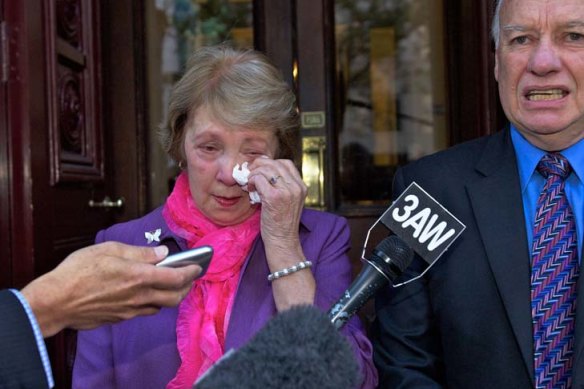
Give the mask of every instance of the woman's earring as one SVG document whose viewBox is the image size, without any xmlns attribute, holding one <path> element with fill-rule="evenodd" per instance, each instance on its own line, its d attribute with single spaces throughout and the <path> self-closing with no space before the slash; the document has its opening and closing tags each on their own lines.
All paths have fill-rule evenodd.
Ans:
<svg viewBox="0 0 584 389">
<path fill-rule="evenodd" d="M 181 170 L 184 170 L 185 168 L 185 164 L 183 160 L 179 161 L 178 165 Z"/>
</svg>

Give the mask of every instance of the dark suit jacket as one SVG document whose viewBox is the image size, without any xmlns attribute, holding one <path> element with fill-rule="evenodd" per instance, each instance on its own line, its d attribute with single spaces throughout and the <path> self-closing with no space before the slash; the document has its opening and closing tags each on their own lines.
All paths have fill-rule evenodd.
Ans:
<svg viewBox="0 0 584 389">
<path fill-rule="evenodd" d="M 533 348 L 530 297 L 530 261 L 515 153 L 508 130 L 463 144 L 412 163 L 397 172 L 394 183 L 394 194 L 400 194 L 413 180 L 466 225 L 466 229 L 423 278 L 401 287 L 384 289 L 376 298 L 377 318 L 373 325 L 374 358 L 380 375 L 380 388 L 420 388 L 429 387 L 468 388 L 534 388 Z M 581 276 L 579 284 L 574 354 L 573 388 L 584 388 L 584 288 Z"/>
<path fill-rule="evenodd" d="M 47 388 L 48 386 L 45 373 L 32 329 L 25 311 L 15 295 L 7 290 L 1 290 L 0 296 L 0 389 L 32 388 Z"/>
</svg>

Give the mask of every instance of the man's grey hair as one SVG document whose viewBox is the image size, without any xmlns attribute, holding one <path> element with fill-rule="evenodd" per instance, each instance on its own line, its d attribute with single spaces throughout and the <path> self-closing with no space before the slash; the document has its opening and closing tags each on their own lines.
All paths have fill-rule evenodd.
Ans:
<svg viewBox="0 0 584 389">
<path fill-rule="evenodd" d="M 500 31 L 500 12 L 503 1 L 504 0 L 497 0 L 493 19 L 491 29 L 491 35 L 493 40 L 495 44 L 495 46 L 497 49 L 499 45 Z"/>
</svg>

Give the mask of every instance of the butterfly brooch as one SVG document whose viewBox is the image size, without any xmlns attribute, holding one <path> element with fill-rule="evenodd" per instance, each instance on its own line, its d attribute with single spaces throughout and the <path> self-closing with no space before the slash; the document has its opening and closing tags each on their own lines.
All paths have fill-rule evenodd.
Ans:
<svg viewBox="0 0 584 389">
<path fill-rule="evenodd" d="M 153 231 L 149 231 L 145 232 L 145 238 L 147 239 L 147 243 L 150 244 L 153 242 L 160 242 L 161 229 L 160 228 Z"/>
</svg>

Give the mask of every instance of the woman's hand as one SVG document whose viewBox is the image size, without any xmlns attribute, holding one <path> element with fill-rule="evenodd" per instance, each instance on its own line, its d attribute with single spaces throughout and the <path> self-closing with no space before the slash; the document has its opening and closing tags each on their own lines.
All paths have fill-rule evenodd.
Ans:
<svg viewBox="0 0 584 389">
<path fill-rule="evenodd" d="M 298 237 L 299 222 L 307 192 L 307 188 L 298 171 L 291 160 L 275 160 L 265 157 L 257 159 L 249 165 L 250 173 L 248 180 L 248 187 L 250 191 L 256 190 L 259 194 L 262 202 L 261 223 L 261 233 L 265 244 L 277 249 L 291 250 L 297 249 L 300 243 Z"/>
<path fill-rule="evenodd" d="M 307 188 L 298 171 L 291 160 L 275 160 L 265 157 L 255 159 L 249 166 L 250 172 L 248 183 L 248 189 L 257 191 L 261 199 L 261 235 L 265 246 L 267 262 L 271 272 L 276 272 L 295 265 L 306 259 L 301 246 L 299 235 L 299 224 L 307 192 Z M 279 312 L 297 304 L 313 304 L 316 287 L 314 278 L 310 269 L 304 269 L 272 281 L 274 299 Z"/>
</svg>

